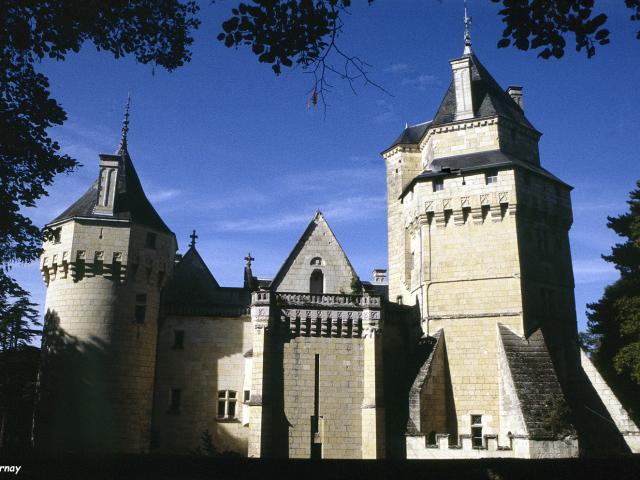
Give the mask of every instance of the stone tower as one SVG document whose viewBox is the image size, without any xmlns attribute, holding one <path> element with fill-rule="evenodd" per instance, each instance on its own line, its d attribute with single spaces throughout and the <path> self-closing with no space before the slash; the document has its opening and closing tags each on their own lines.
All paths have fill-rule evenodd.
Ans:
<svg viewBox="0 0 640 480">
<path fill-rule="evenodd" d="M 177 244 L 175 237 L 147 199 L 127 149 L 128 105 L 120 145 L 116 154 L 100 154 L 99 176 L 86 193 L 46 227 L 50 233 L 41 258 L 41 272 L 47 285 L 45 331 L 43 338 L 43 356 L 39 379 L 39 400 L 34 431 L 36 445 L 46 450 L 138 453 L 150 450 L 152 398 L 156 357 L 157 324 L 159 316 L 161 289 L 171 272 Z"/>
<path fill-rule="evenodd" d="M 448 436 L 444 444 L 484 448 L 510 447 L 516 456 L 571 456 L 577 454 L 576 444 L 558 442 L 546 444 L 553 436 L 547 422 L 566 400 L 578 413 L 587 404 L 603 418 L 609 414 L 586 378 L 580 364 L 574 297 L 574 285 L 568 234 L 572 219 L 569 186 L 541 166 L 538 148 L 539 133 L 525 117 L 521 87 L 512 86 L 503 90 L 474 55 L 467 29 L 463 56 L 451 61 L 452 81 L 432 121 L 407 127 L 383 155 L 386 163 L 388 204 L 389 300 L 419 306 L 424 331 L 436 346 L 413 387 L 413 403 L 408 433 L 434 437 L 426 443 L 436 445 L 436 433 Z M 573 423 L 580 435 L 580 445 L 623 451 L 627 448 L 610 421 L 597 426 L 588 418 Z M 424 449 L 424 440 L 408 447 L 409 458 L 458 458 L 462 453 Z M 591 436 L 610 430 L 609 440 L 589 444 Z M 529 397 L 532 388 L 549 394 L 544 398 Z M 514 445 L 514 437 L 524 443 Z"/>
</svg>

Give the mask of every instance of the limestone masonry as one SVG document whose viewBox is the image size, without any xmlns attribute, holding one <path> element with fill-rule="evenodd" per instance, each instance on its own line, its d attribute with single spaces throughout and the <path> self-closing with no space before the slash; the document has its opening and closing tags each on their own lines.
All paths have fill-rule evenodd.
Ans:
<svg viewBox="0 0 640 480">
<path fill-rule="evenodd" d="M 53 235 L 45 244 L 40 266 L 47 288 L 45 329 L 34 430 L 36 446 L 51 451 L 185 454 L 213 446 L 218 452 L 231 451 L 250 457 L 377 459 L 467 459 L 487 457 L 548 458 L 640 452 L 640 432 L 578 344 L 571 258 L 568 235 L 572 220 L 570 187 L 541 166 L 537 144 L 541 135 L 524 115 L 522 87 L 502 89 L 474 55 L 468 38 L 463 57 L 451 61 L 452 81 L 433 120 L 405 128 L 383 155 L 386 166 L 388 210 L 388 283 L 383 269 L 375 269 L 372 282 L 361 281 L 321 212 L 316 213 L 273 280 L 257 279 L 252 272 L 253 257 L 247 255 L 243 287 L 221 287 L 196 250 L 195 231 L 188 251 L 178 256 L 175 236 L 147 200 L 127 150 L 128 108 L 117 154 L 100 156 L 99 177 L 83 196 L 47 226 Z"/>
</svg>

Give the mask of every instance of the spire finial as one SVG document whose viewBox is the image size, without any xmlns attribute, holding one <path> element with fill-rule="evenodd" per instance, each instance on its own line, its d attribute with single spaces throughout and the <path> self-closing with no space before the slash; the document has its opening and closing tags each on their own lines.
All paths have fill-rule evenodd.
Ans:
<svg viewBox="0 0 640 480">
<path fill-rule="evenodd" d="M 467 4 L 466 0 L 464 0 L 464 54 L 471 54 L 471 44 L 472 46 L 470 28 L 472 20 L 470 16 L 468 16 L 467 11 Z"/>
<path fill-rule="evenodd" d="M 249 268 L 251 267 L 252 263 L 255 259 L 254 256 L 253 258 L 249 252 L 248 254 L 244 259 L 246 262 L 246 267 Z"/>
<path fill-rule="evenodd" d="M 127 136 L 129 128 L 129 113 L 131 100 L 131 96 L 129 92 L 127 102 L 125 108 L 123 119 L 121 137 L 120 144 L 118 149 L 118 153 L 123 153 L 127 148 Z"/>
<path fill-rule="evenodd" d="M 196 235 L 196 231 L 195 228 L 190 236 L 191 240 L 190 245 L 191 248 L 195 247 L 196 243 L 196 239 L 199 237 Z"/>
</svg>

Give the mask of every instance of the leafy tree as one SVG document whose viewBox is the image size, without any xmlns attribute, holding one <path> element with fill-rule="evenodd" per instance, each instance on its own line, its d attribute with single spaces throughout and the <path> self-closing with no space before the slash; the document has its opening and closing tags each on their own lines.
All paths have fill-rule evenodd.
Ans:
<svg viewBox="0 0 640 480">
<path fill-rule="evenodd" d="M 49 137 L 48 128 L 65 122 L 66 114 L 61 106 L 50 96 L 48 79 L 35 68 L 36 63 L 46 58 L 64 60 L 69 53 L 78 51 L 85 42 L 92 42 L 98 50 L 110 51 L 117 58 L 130 54 L 140 63 L 157 65 L 171 71 L 190 59 L 189 47 L 193 42 L 191 31 L 200 25 L 195 16 L 199 7 L 192 1 L 166 0 L 159 2 L 152 0 L 4 0 L 0 14 L 0 216 L 0 295 L 18 296 L 21 300 L 14 304 L 14 308 L 22 308 L 23 318 L 29 318 L 28 297 L 7 274 L 12 263 L 34 261 L 39 255 L 43 234 L 20 209 L 31 206 L 43 196 L 57 174 L 72 172 L 78 165 L 77 161 L 60 153 L 60 145 Z"/>
<path fill-rule="evenodd" d="M 38 312 L 35 305 L 30 300 L 29 294 L 16 283 L 5 277 L 4 281 L 9 281 L 9 284 L 4 286 L 0 291 L 0 352 L 17 349 L 28 345 L 34 336 L 38 332 L 31 327 L 39 324 L 38 319 Z"/>
<path fill-rule="evenodd" d="M 630 193 L 629 212 L 615 217 L 608 217 L 608 226 L 626 241 L 612 247 L 610 255 L 602 255 L 605 260 L 614 264 L 621 277 L 606 288 L 603 296 L 599 302 L 588 305 L 588 332 L 595 341 L 592 357 L 605 378 L 619 393 L 621 399 L 636 417 L 640 416 L 640 179 L 636 189 Z"/>
</svg>

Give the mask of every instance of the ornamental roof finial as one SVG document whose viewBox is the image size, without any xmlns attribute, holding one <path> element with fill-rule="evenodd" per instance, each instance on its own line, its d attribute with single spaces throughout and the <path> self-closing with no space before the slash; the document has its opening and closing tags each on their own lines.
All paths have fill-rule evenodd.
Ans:
<svg viewBox="0 0 640 480">
<path fill-rule="evenodd" d="M 191 238 L 190 247 L 193 248 L 194 248 L 196 244 L 196 240 L 198 237 L 196 233 L 196 232 L 195 228 L 192 233 L 189 237 Z"/>
<path fill-rule="evenodd" d="M 120 154 L 124 153 L 127 149 L 127 136 L 129 128 L 129 113 L 131 100 L 131 96 L 129 93 L 125 109 L 122 126 L 121 138 L 117 153 Z"/>
<path fill-rule="evenodd" d="M 466 0 L 464 2 L 464 50 L 463 54 L 468 55 L 466 54 L 471 54 L 471 44 L 472 46 L 470 28 L 472 20 L 470 16 L 468 16 L 467 11 L 467 4 Z"/>
</svg>

